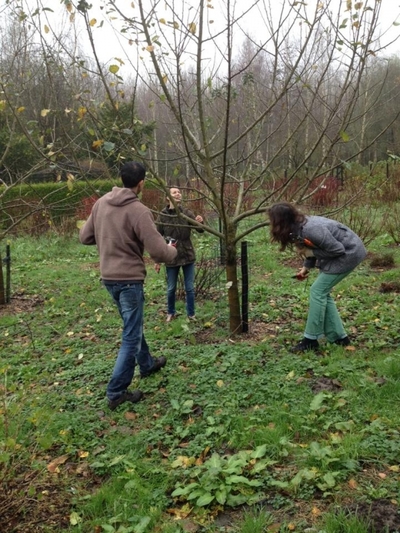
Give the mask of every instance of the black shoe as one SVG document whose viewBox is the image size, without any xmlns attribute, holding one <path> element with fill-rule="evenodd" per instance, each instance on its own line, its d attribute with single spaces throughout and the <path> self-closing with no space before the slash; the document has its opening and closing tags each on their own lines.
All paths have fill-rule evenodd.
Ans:
<svg viewBox="0 0 400 533">
<path fill-rule="evenodd" d="M 154 358 L 154 364 L 152 368 L 148 371 L 145 373 L 141 373 L 141 378 L 145 378 L 160 370 L 161 368 L 165 367 L 166 363 L 167 362 L 166 357 L 163 356 L 158 358 Z"/>
<path fill-rule="evenodd" d="M 309 339 L 304 337 L 299 343 L 289 350 L 293 353 L 301 353 L 307 351 L 318 351 L 319 349 L 319 345 L 318 341 L 313 339 Z"/>
<path fill-rule="evenodd" d="M 348 336 L 345 337 L 340 339 L 336 339 L 338 340 L 334 341 L 334 344 L 341 346 L 348 346 L 352 343 L 351 342 Z"/>
<path fill-rule="evenodd" d="M 143 392 L 139 390 L 135 390 L 131 392 L 126 392 L 121 395 L 121 396 L 114 400 L 108 400 L 108 405 L 110 409 L 110 410 L 114 410 L 120 405 L 123 403 L 128 402 L 135 403 L 139 402 L 142 398 L 143 396 Z"/>
</svg>

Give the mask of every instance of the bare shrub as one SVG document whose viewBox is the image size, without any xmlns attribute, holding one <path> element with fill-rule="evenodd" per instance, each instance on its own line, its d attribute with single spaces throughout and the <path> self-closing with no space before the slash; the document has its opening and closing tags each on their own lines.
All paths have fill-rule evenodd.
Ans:
<svg viewBox="0 0 400 533">
<path fill-rule="evenodd" d="M 220 263 L 219 258 L 206 258 L 202 257 L 196 261 L 195 282 L 195 286 L 196 298 L 205 300 L 214 298 L 219 292 L 220 280 L 225 271 L 223 266 Z M 178 279 L 176 295 L 177 299 L 184 300 L 185 298 L 184 282 L 182 272 L 180 271 Z"/>
<path fill-rule="evenodd" d="M 395 244 L 400 245 L 400 203 L 391 202 L 387 207 L 384 216 L 384 222 L 383 226 L 384 230 L 393 240 Z"/>
<path fill-rule="evenodd" d="M 9 229 L 9 233 L 16 235 L 17 234 L 26 234 L 32 236 L 36 236 L 44 234 L 54 227 L 53 220 L 51 214 L 51 210 L 40 201 L 34 200 L 30 200 L 25 202 L 11 202 L 7 208 L 7 221 L 3 221 L 5 226 Z"/>
<path fill-rule="evenodd" d="M 350 205 L 347 209 L 340 212 L 336 218 L 341 222 L 353 230 L 363 241 L 366 246 L 373 241 L 376 237 L 382 234 L 383 228 L 383 223 L 381 211 L 377 208 L 371 207 L 363 207 L 352 205 Z"/>
</svg>

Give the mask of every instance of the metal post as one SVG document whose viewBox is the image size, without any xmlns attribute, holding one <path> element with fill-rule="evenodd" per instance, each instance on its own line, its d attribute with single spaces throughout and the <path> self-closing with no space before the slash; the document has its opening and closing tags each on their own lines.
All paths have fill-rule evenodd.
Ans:
<svg viewBox="0 0 400 533">
<path fill-rule="evenodd" d="M 6 303 L 10 303 L 11 297 L 11 260 L 10 249 L 10 245 L 11 244 L 7 243 L 6 248 L 6 256 L 5 260 L 6 264 L 6 288 L 5 297 Z"/>
<path fill-rule="evenodd" d="M 241 241 L 241 261 L 242 283 L 242 332 L 248 332 L 248 292 L 249 288 L 248 281 L 248 260 L 247 245 L 247 241 Z"/>
<path fill-rule="evenodd" d="M 225 265 L 226 263 L 226 251 L 224 242 L 222 238 L 219 239 L 220 257 L 220 263 L 221 265 Z M 219 230 L 222 234 L 222 223 L 221 218 L 218 219 Z"/>
</svg>

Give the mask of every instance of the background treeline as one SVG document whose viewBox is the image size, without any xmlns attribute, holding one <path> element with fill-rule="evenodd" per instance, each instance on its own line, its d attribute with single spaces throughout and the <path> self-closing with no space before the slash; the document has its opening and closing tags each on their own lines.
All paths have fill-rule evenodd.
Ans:
<svg viewBox="0 0 400 533">
<path fill-rule="evenodd" d="M 123 80 L 117 70 L 101 64 L 80 50 L 70 30 L 56 37 L 51 46 L 44 47 L 37 28 L 22 22 L 14 11 L 3 13 L 0 43 L 0 179 L 7 186 L 24 177 L 24 181 L 34 182 L 66 180 L 67 172 L 88 177 L 115 176 L 120 159 L 137 157 L 149 159 L 159 175 L 169 180 L 180 180 L 191 175 L 190 157 L 182 157 L 182 132 L 160 96 L 159 82 L 152 77 L 138 79 L 134 73 Z M 346 72 L 335 68 L 335 59 L 323 47 L 326 43 L 322 39 L 307 56 L 307 68 L 299 62 L 297 83 L 288 83 L 285 71 L 297 60 L 298 51 L 289 45 L 279 62 L 264 50 L 260 51 L 249 37 L 242 42 L 231 62 L 231 82 L 228 87 L 223 76 L 204 77 L 201 81 L 205 98 L 204 114 L 207 129 L 215 132 L 214 149 L 222 148 L 241 134 L 267 106 L 272 106 L 267 119 L 259 123 L 258 128 L 235 143 L 235 156 L 246 152 L 246 144 L 255 146 L 251 166 L 268 165 L 268 173 L 283 177 L 285 170 L 304 167 L 304 153 L 310 152 L 306 167 L 315 168 L 323 156 L 327 168 L 350 158 L 363 166 L 398 153 L 400 123 L 392 120 L 400 111 L 399 87 L 400 59 L 397 55 L 371 57 L 359 80 L 344 91 Z M 170 88 L 172 99 L 181 103 L 182 111 L 195 107 L 197 72 L 190 66 L 181 71 L 180 85 Z M 338 130 L 342 120 L 341 111 L 349 113 L 345 102 L 354 98 L 354 90 L 358 93 L 346 131 Z M 220 123 L 220 116 L 224 113 L 228 90 L 230 110 L 230 130 L 226 139 Z M 324 141 L 316 144 L 319 134 L 317 124 L 326 124 Z M 274 105 L 278 91 L 285 94 L 278 105 Z M 334 151 L 330 145 L 339 134 L 340 139 Z M 255 145 L 251 136 L 259 138 Z M 244 158 L 242 165 L 250 164 Z"/>
</svg>

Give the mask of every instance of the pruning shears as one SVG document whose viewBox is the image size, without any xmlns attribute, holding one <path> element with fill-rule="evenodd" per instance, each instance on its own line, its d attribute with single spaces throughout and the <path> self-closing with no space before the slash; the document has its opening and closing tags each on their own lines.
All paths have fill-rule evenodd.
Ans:
<svg viewBox="0 0 400 533">
<path fill-rule="evenodd" d="M 300 273 L 298 273 L 290 277 L 294 278 L 292 279 L 297 279 L 299 281 L 303 281 L 307 279 L 308 278 L 308 274 L 304 275 Z"/>
<path fill-rule="evenodd" d="M 300 235 L 296 235 L 292 233 L 290 235 L 291 242 L 296 245 L 305 246 L 311 248 L 317 248 L 317 246 L 310 240 L 306 238 L 301 237 Z"/>
</svg>

